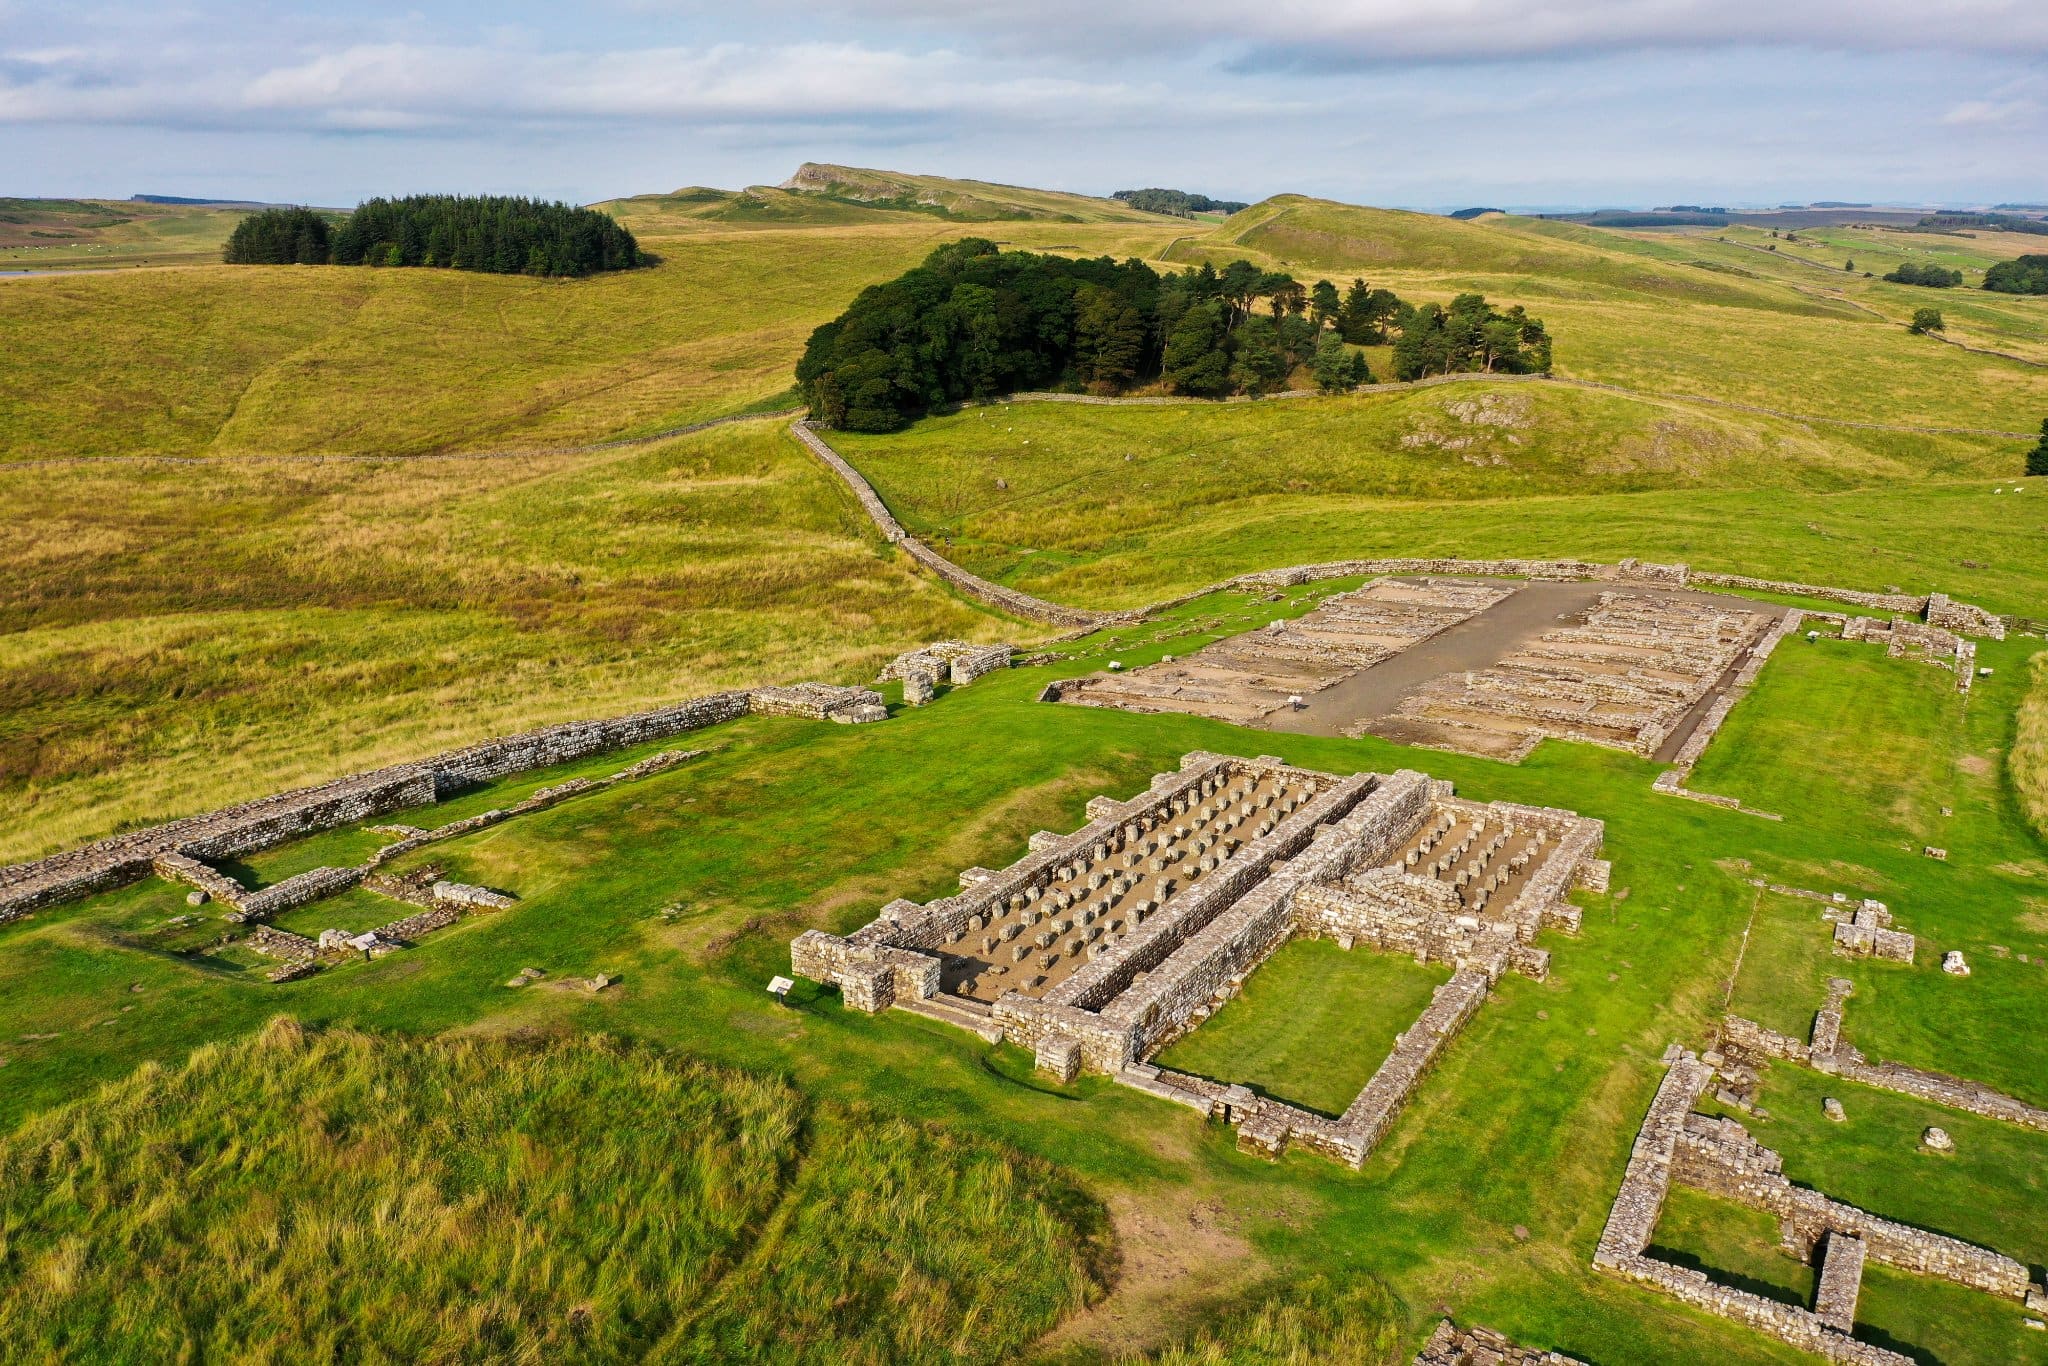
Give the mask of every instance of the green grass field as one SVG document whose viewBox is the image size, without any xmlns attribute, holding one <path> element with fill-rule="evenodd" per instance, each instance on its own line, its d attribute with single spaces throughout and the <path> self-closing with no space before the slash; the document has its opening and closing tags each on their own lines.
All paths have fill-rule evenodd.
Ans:
<svg viewBox="0 0 2048 1366">
<path fill-rule="evenodd" d="M 1737 876 L 1743 865 L 1789 880 L 1819 864 L 1849 882 L 1860 868 L 1917 932 L 1965 943 L 1996 928 L 2015 951 L 2048 956 L 1991 888 L 2028 888 L 2042 873 L 1980 867 L 2000 849 L 2048 869 L 2013 807 L 1978 799 L 1959 805 L 1947 838 L 1968 857 L 1938 865 L 1898 847 L 1894 791 L 1935 794 L 1952 751 L 1926 746 L 1862 779 L 1870 748 L 1845 745 L 1832 807 L 1781 824 L 1652 795 L 1649 764 L 1582 746 L 1547 744 L 1519 767 L 1362 741 L 1256 736 L 1199 719 L 1046 707 L 1030 701 L 1049 676 L 1186 648 L 1178 635 L 1276 609 L 1229 597 L 1189 604 L 1161 626 L 1099 638 L 1067 665 L 1000 673 L 879 726 L 848 729 L 757 718 L 707 733 L 708 758 L 409 856 L 520 893 L 516 908 L 445 931 L 411 952 L 274 989 L 249 972 L 137 941 L 125 927 L 183 907 L 179 897 L 144 916 L 126 891 L 0 930 L 0 1025 L 10 1119 L 77 1095 L 152 1056 L 173 1066 L 194 1041 L 252 1030 L 281 1008 L 313 1023 L 420 1034 L 602 1028 L 747 1071 L 767 1070 L 826 1100 L 985 1135 L 1066 1169 L 1107 1205 L 1127 1249 L 1182 1229 L 1172 1253 L 1051 1338 L 1045 1349 L 1070 1360 L 1175 1347 L 1193 1315 L 1224 1314 L 1277 1275 L 1338 1271 L 1385 1285 L 1407 1351 L 1453 1282 L 1459 1314 L 1594 1359 L 1661 1360 L 1704 1349 L 1729 1362 L 1786 1359 L 1760 1338 L 1590 1275 L 1589 1256 L 1666 1042 L 1702 1038 L 1717 1015 L 1754 894 Z M 1605 818 L 1616 891 L 1590 901 L 1583 935 L 1554 941 L 1550 981 L 1505 980 L 1359 1177 L 1310 1156 L 1271 1166 L 1234 1154 L 1226 1131 L 1093 1079 L 1063 1090 L 1029 1077 L 1029 1057 L 929 1021 L 852 1015 L 807 987 L 799 1009 L 777 1008 L 760 989 L 800 927 L 851 928 L 889 897 L 943 894 L 956 868 L 1016 858 L 1029 830 L 1073 826 L 1088 794 L 1131 791 L 1189 747 L 1267 753 L 1338 770 L 1416 766 L 1457 781 L 1465 795 L 1560 804 Z M 1887 686 L 1923 707 L 1904 719 L 1934 731 L 1953 723 L 1953 692 L 1920 686 L 1948 675 L 1862 645 L 1784 650 L 1716 746 L 1744 761 L 1719 775 L 1753 801 L 1779 795 L 1765 780 L 1817 762 L 1756 741 L 1778 717 L 1830 696 L 1824 665 L 1850 694 Z M 2025 641 L 1985 650 L 1996 670 L 1973 697 L 1960 742 L 2010 723 L 2025 692 Z M 1973 977 L 1950 1002 L 2021 1033 L 2032 1004 Z M 502 985 L 523 966 L 545 968 L 549 982 L 605 971 L 621 981 L 603 995 Z M 1964 1173 L 1977 1201 L 2007 1198 L 1992 1162 Z M 1276 995 L 1259 975 L 1213 1026 Z M 1924 1061 L 1978 1075 L 1982 1057 L 1948 1048 Z M 1872 1019 L 1859 984 L 1850 1031 L 1866 1048 Z M 2004 1246 L 2009 1229 L 1972 1226 L 1970 1232 Z M 1280 610 L 1305 611 L 1316 594 L 1299 593 Z"/>
<path fill-rule="evenodd" d="M 128 200 L 50 200 L 0 197 L 0 271 L 45 270 L 111 270 L 119 268 L 216 263 L 229 234 L 248 210 L 214 205 L 151 204 Z"/>
<path fill-rule="evenodd" d="M 2036 830 L 2048 837 L 2048 652 L 2036 656 L 2030 661 L 2031 685 L 2019 712 L 2011 755 L 2010 770 L 2016 795 Z"/>
<path fill-rule="evenodd" d="M 1406 1362 L 1443 1311 L 1594 1362 L 1803 1361 L 1759 1334 L 1590 1272 L 1591 1255 L 1667 1044 L 1701 1045 L 1729 1006 L 1802 1036 L 1828 974 L 1854 979 L 1845 1034 L 1868 1054 L 1959 1073 L 2048 1104 L 2038 1008 L 2048 961 L 2041 642 L 1987 643 L 1967 702 L 1947 672 L 1836 639 L 1782 647 L 1692 776 L 1781 822 L 1653 794 L 1656 766 L 1614 751 L 1550 742 L 1517 766 L 1363 740 L 1277 736 L 1193 718 L 1038 705 L 1047 682 L 1308 611 L 1341 580 L 1282 595 L 1215 594 L 859 728 L 755 717 L 679 741 L 706 756 L 399 859 L 519 895 L 398 954 L 278 986 L 210 908 L 152 880 L 0 927 L 0 1171 L 70 1174 L 0 1179 L 0 1319 L 18 1356 L 63 1356 L 95 1334 L 131 1355 L 520 1356 L 1083 1363 Z M 928 639 L 1041 640 L 956 598 L 883 544 L 839 485 L 769 420 L 631 448 L 484 460 L 403 457 L 574 445 L 784 402 L 803 338 L 859 291 L 968 231 L 1056 251 L 1270 263 L 1436 299 L 1473 286 L 1546 317 L 1567 375 L 1808 415 L 1808 420 L 1559 386 L 1501 384 L 1224 407 L 974 409 L 843 446 L 906 523 L 976 571 L 1077 606 L 1136 606 L 1269 565 L 1384 555 L 1640 557 L 1812 582 L 1948 593 L 2039 618 L 2048 488 L 2016 493 L 2023 440 L 1854 429 L 1818 418 L 2033 431 L 2048 408 L 2048 372 L 1903 333 L 1911 292 L 1696 233 L 1621 233 L 1512 219 L 1466 224 L 1289 198 L 1211 224 L 1150 217 L 962 222 L 853 196 L 682 192 L 617 203 L 660 267 L 573 283 L 407 272 L 198 268 L 0 283 L 1 431 L 14 469 L 0 469 L 0 861 L 511 730 L 768 681 L 865 681 L 893 653 Z M 1033 830 L 1075 828 L 1092 794 L 1128 795 L 1194 747 L 1350 771 L 1420 767 L 1472 797 L 1562 806 L 1603 819 L 1615 875 L 1575 938 L 1548 933 L 1549 979 L 1505 978 L 1359 1173 L 1304 1154 L 1271 1165 L 1236 1153 L 1230 1131 L 1098 1078 L 1052 1085 L 1023 1052 L 901 1011 L 867 1018 L 805 983 L 783 1007 L 762 990 L 802 928 L 852 929 L 890 899 L 950 894 L 961 868 L 1013 861 Z M 1776 1067 L 1755 1129 L 1798 1181 L 2039 1264 L 2040 1137 Z M 1346 1105 L 1439 975 L 1402 960 L 1297 943 L 1163 1060 L 1329 1111 Z M 2041 1359 L 2013 1305 L 1873 1270 L 1863 1316 L 1873 1338 L 1946 1364 Z M 1659 1245 L 1797 1297 L 1811 1276 L 1724 1209 L 1678 1198 Z M 1756 895 L 1752 878 L 1882 899 L 1922 944 L 1915 967 L 1833 958 L 1815 904 Z M 2039 304 L 1943 293 L 1956 339 L 2027 353 L 2043 339 Z M 354 826 L 248 857 L 235 871 L 256 884 L 363 857 L 380 838 Z M 436 824 L 641 758 L 638 749 L 499 782 L 397 819 Z M 1981 269 L 2006 243 L 1831 231 L 1813 255 L 1929 249 Z M 401 908 L 362 890 L 283 917 L 299 933 L 383 924 Z M 1935 1166 L 1909 1140 L 1938 1114 L 1961 1150 Z M 1054 201 L 934 183 L 913 188 L 1065 213 Z M 360 1251 L 362 1275 L 321 1276 L 336 1245 Z M 1843 1089 L 1847 1125 L 1820 1118 L 1822 1084 Z M 1970 956 L 1967 980 L 1935 968 L 1947 948 Z"/>
<path fill-rule="evenodd" d="M 282 1016 L 249 1041 L 200 1048 L 178 1069 L 146 1067 L 88 1100 L 38 1117 L 0 1144 L 0 1254 L 10 1271 L 0 1302 L 11 1357 L 97 1355 L 113 1359 L 514 1359 L 544 1356 L 840 1362 L 1001 1361 L 1100 1290 L 1103 1212 L 1048 1166 L 989 1144 L 851 1109 L 811 1110 L 791 1087 L 770 1078 L 711 1069 L 605 1040 L 392 1042 L 345 1030 L 310 1033 Z"/>
<path fill-rule="evenodd" d="M 107 467 L 1 474 L 21 515 L 0 526 L 0 553 L 14 570 L 0 591 L 0 786 L 7 794 L 0 859 L 36 854 L 116 829 L 567 717 L 614 714 L 742 683 L 868 676 L 908 640 L 991 635 L 1002 629 L 884 551 L 841 487 L 779 428 L 764 421 L 599 457 L 526 461 Z"/>
<path fill-rule="evenodd" d="M 1396 1035 L 1409 1027 L 1450 973 L 1443 965 L 1423 966 L 1401 957 L 1360 950 L 1346 952 L 1327 940 L 1296 940 L 1277 950 L 1222 1012 L 1158 1056 L 1160 1065 L 1226 1082 L 1247 1084 L 1260 1093 L 1333 1116 L 1342 1114 L 1390 1051 Z"/>
</svg>

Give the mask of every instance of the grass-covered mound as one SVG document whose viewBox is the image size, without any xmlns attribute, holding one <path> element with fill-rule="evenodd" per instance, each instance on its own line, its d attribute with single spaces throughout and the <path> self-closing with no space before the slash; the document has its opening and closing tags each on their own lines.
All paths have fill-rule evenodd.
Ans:
<svg viewBox="0 0 2048 1366">
<path fill-rule="evenodd" d="M 408 1042 L 343 1030 L 312 1032 L 283 1017 L 244 1042 L 201 1047 L 181 1069 L 147 1065 L 92 1098 L 36 1117 L 0 1146 L 0 1337 L 19 1355 L 135 1360 L 380 1358 L 414 1360 L 697 1358 L 845 1361 L 992 1360 L 1016 1351 L 1097 1286 L 1096 1206 L 1040 1165 L 989 1144 L 846 1111 L 812 1113 L 789 1085 L 598 1038 L 537 1045 L 498 1041 Z"/>
</svg>

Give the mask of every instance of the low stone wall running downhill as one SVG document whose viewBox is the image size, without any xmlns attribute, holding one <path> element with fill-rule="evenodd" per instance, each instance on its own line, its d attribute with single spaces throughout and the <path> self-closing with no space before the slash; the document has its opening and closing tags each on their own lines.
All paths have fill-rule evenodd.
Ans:
<svg viewBox="0 0 2048 1366">
<path fill-rule="evenodd" d="M 184 865 L 237 856 L 393 811 L 431 805 L 449 793 L 502 777 L 717 725 L 756 712 L 852 722 L 880 720 L 885 714 L 880 695 L 868 689 L 803 683 L 795 686 L 734 690 L 616 718 L 568 722 L 118 835 L 40 860 L 0 868 L 0 923 L 148 876 L 163 862 L 166 875 L 195 885 L 252 918 L 329 895 L 356 871 L 325 868 L 253 893 L 208 869 L 219 884 L 208 883 Z"/>
<path fill-rule="evenodd" d="M 1114 615 L 1066 607 L 988 581 L 947 560 L 911 534 L 898 521 L 865 478 L 802 419 L 789 428 L 799 441 L 843 481 L 884 536 L 937 576 L 971 598 L 1021 618 L 1066 626 L 1090 626 L 1109 619 Z"/>
</svg>

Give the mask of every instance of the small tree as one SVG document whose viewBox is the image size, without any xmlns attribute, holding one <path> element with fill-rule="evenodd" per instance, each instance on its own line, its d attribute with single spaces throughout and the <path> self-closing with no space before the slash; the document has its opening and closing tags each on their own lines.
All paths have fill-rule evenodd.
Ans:
<svg viewBox="0 0 2048 1366">
<path fill-rule="evenodd" d="M 1341 309 L 1340 296 L 1334 284 L 1327 280 L 1318 280 L 1311 290 L 1311 316 L 1314 324 L 1319 330 L 1333 322 Z"/>
<path fill-rule="evenodd" d="M 1843 269 L 1847 272 L 1854 272 L 1856 268 L 1853 258 L 1845 261 Z"/>
<path fill-rule="evenodd" d="M 1353 361 L 1363 362 L 1362 354 L 1351 351 L 1336 334 L 1325 334 L 1316 348 L 1312 369 L 1316 383 L 1323 392 L 1332 393 L 1347 391 L 1359 382 Z"/>
<path fill-rule="evenodd" d="M 2048 419 L 2042 422 L 2042 433 L 2040 441 L 2027 455 L 2026 472 L 2028 476 L 2048 476 Z"/>
<path fill-rule="evenodd" d="M 1936 308 L 1924 307 L 1916 310 L 1908 329 L 1910 333 L 1917 335 L 1945 331 L 1944 321 L 1941 312 Z"/>
</svg>

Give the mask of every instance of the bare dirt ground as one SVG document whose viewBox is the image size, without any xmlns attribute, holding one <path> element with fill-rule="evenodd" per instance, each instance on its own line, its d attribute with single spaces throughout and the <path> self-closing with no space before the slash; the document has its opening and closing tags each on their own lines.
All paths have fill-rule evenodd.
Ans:
<svg viewBox="0 0 2048 1366">
<path fill-rule="evenodd" d="M 1111 1293 L 1100 1302 L 1064 1320 L 1039 1346 L 1050 1349 L 1078 1346 L 1093 1348 L 1111 1356 L 1152 1349 L 1180 1334 L 1199 1308 L 1246 1286 L 1265 1270 L 1265 1264 L 1238 1230 L 1233 1214 L 1221 1201 L 1177 1190 L 1146 1197 L 1118 1193 L 1108 1198 L 1123 1257 L 1121 1272 Z"/>
</svg>

